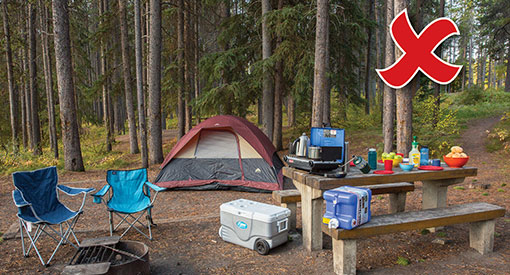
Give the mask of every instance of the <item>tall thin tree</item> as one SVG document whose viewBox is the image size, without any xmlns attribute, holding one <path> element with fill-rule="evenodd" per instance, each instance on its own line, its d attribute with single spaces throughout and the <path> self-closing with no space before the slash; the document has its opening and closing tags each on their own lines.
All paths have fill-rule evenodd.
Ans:
<svg viewBox="0 0 510 275">
<path fill-rule="evenodd" d="M 368 38 L 367 47 L 366 57 L 365 78 L 365 113 L 370 114 L 371 93 L 370 90 L 371 77 L 372 65 L 372 47 L 373 33 L 372 26 L 368 25 L 367 28 L 367 34 Z M 368 16 L 370 20 L 374 20 L 374 0 L 368 0 Z"/>
<path fill-rule="evenodd" d="M 149 51 L 149 63 L 148 86 L 149 97 L 148 102 L 149 112 L 148 110 L 149 130 L 149 155 L 150 163 L 153 164 L 161 163 L 163 161 L 162 144 L 161 113 L 161 45 L 162 41 L 161 30 L 161 5 L 160 0 L 150 0 L 150 35 L 149 42 L 150 46 Z"/>
<path fill-rule="evenodd" d="M 18 139 L 18 124 L 19 126 L 18 117 L 18 98 L 16 90 L 14 86 L 15 85 L 13 73 L 13 63 L 11 47 L 10 38 L 11 40 L 10 34 L 8 12 L 7 5 L 7 1 L 3 0 L 2 3 L 3 27 L 4 28 L 5 44 L 7 72 L 7 77 L 9 94 L 10 112 L 11 131 L 13 148 L 14 151 L 17 152 L 19 148 Z"/>
<path fill-rule="evenodd" d="M 41 32 L 41 45 L 43 61 L 43 66 L 45 81 L 45 85 L 47 101 L 48 123 L 49 136 L 50 146 L 55 159 L 59 158 L 57 135 L 56 131 L 55 111 L 55 107 L 53 85 L 53 80 L 51 59 L 50 48 L 48 39 L 49 33 L 50 28 L 49 27 L 50 22 L 48 19 L 48 8 L 45 3 L 41 0 L 39 0 L 39 14 Z"/>
<path fill-rule="evenodd" d="M 29 32 L 29 82 L 31 99 L 30 106 L 32 118 L 32 126 L 31 124 L 32 134 L 31 147 L 34 155 L 42 155 L 41 132 L 39 114 L 39 99 L 37 83 L 37 69 L 36 50 L 37 46 L 36 41 L 36 8 L 34 3 L 29 2 L 28 6 L 29 14 L 28 18 Z"/>
<path fill-rule="evenodd" d="M 133 99 L 131 81 L 131 69 L 129 52 L 128 33 L 126 13 L 126 0 L 119 0 L 120 25 L 121 35 L 121 48 L 122 54 L 123 72 L 124 86 L 126 102 L 127 115 L 129 127 L 130 153 L 135 154 L 139 153 L 138 147 L 136 125 L 136 121 L 133 103 Z"/>
<path fill-rule="evenodd" d="M 106 38 L 101 36 L 100 41 L 100 62 L 101 64 L 100 69 L 102 77 L 102 82 L 101 80 L 102 88 L 103 110 L 103 120 L 106 132 L 106 149 L 108 152 L 112 150 L 112 114 L 110 106 L 110 93 L 108 87 L 108 81 L 106 76 L 107 72 L 107 60 L 106 56 L 107 48 L 106 50 L 107 45 Z M 98 0 L 98 6 L 100 22 L 101 27 L 104 27 L 105 21 L 105 9 L 106 9 L 104 0 Z"/>
<path fill-rule="evenodd" d="M 275 93 L 274 102 L 274 122 L 273 139 L 273 143 L 276 149 L 280 151 L 283 147 L 282 142 L 282 102 L 284 90 L 283 65 L 283 60 L 278 60 L 275 66 L 275 72 L 274 95 Z M 279 35 L 277 38 L 276 47 L 282 44 L 282 37 Z M 282 10 L 284 0 L 278 0 L 278 9 Z"/>
<path fill-rule="evenodd" d="M 81 152 L 80 140 L 78 128 L 74 89 L 73 80 L 73 72 L 71 56 L 71 51 L 69 29 L 68 0 L 53 0 L 53 6 L 54 41 L 55 47 L 56 67 L 60 106 L 60 113 L 62 132 L 62 137 L 64 148 L 64 155 L 65 169 L 72 171 L 84 171 L 84 167 Z"/>
<path fill-rule="evenodd" d="M 184 99 L 185 87 L 185 81 L 184 58 L 184 0 L 177 0 L 178 4 L 177 32 L 177 48 L 178 76 L 178 80 L 179 84 L 177 96 L 177 105 L 178 133 L 179 140 L 185 133 L 185 103 Z"/>
<path fill-rule="evenodd" d="M 136 68 L 136 85 L 137 89 L 138 109 L 140 136 L 141 153 L 142 167 L 147 168 L 148 166 L 148 160 L 147 137 L 147 129 L 145 115 L 145 99 L 143 87 L 143 67 L 142 50 L 141 17 L 141 13 L 140 0 L 135 0 L 134 4 L 135 14 L 135 46 Z"/>
<path fill-rule="evenodd" d="M 270 72 L 268 68 L 264 69 L 263 83 L 262 104 L 263 131 L 267 135 L 269 139 L 273 140 L 274 114 L 274 95 L 273 80 Z M 272 48 L 271 47 L 271 36 L 269 32 L 269 27 L 267 21 L 267 13 L 271 12 L 270 0 L 262 0 L 262 59 L 265 60 L 271 57 Z"/>
<path fill-rule="evenodd" d="M 394 135 L 395 107 L 396 98 L 395 97 L 395 90 L 388 85 L 384 85 L 383 92 L 383 125 L 384 147 L 384 152 L 389 152 L 393 151 Z M 394 46 L 393 42 L 391 38 L 389 24 L 393 20 L 394 14 L 394 4 L 393 0 L 387 0 L 386 5 L 386 21 L 387 23 L 385 29 L 386 34 L 385 43 L 385 54 L 384 67 L 388 67 L 392 65 L 395 60 L 395 55 Z"/>
<path fill-rule="evenodd" d="M 317 17 L 315 43 L 315 54 L 314 77 L 313 102 L 312 105 L 312 127 L 321 127 L 323 122 L 323 106 L 325 91 L 328 87 L 327 70 L 329 62 L 328 58 L 329 54 L 327 52 L 329 49 L 328 41 L 329 41 L 329 0 L 317 0 Z"/>
</svg>

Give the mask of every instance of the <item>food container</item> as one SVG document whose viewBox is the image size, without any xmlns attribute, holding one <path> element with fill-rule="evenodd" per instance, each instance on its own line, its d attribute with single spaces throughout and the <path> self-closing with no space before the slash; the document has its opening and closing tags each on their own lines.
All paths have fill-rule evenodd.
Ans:
<svg viewBox="0 0 510 275">
<path fill-rule="evenodd" d="M 469 155 L 468 157 L 460 158 L 453 158 L 444 156 L 443 158 L 445 162 L 449 167 L 454 168 L 461 168 L 468 162 L 469 158 Z"/>
<path fill-rule="evenodd" d="M 400 163 L 399 165 L 402 170 L 405 171 L 413 171 L 411 170 L 415 167 L 413 166 L 415 165 L 411 164 Z"/>
<path fill-rule="evenodd" d="M 317 160 L 321 159 L 321 148 L 317 146 L 310 146 L 308 149 L 308 158 L 312 159 Z"/>
</svg>

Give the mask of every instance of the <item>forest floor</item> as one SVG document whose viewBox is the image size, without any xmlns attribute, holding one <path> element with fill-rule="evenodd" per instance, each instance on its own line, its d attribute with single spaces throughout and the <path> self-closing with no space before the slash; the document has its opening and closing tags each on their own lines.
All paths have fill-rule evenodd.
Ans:
<svg viewBox="0 0 510 275">
<path fill-rule="evenodd" d="M 270 194 L 249 193 L 228 191 L 178 191 L 159 194 L 153 212 L 154 220 L 158 225 L 153 231 L 154 241 L 149 241 L 132 232 L 127 234 L 126 239 L 143 241 L 150 247 L 151 271 L 155 274 L 236 274 L 242 273 L 263 274 L 333 274 L 331 239 L 325 235 L 324 250 L 310 253 L 303 249 L 301 239 L 289 242 L 272 250 L 268 256 L 260 256 L 254 251 L 222 241 L 218 235 L 219 221 L 219 207 L 222 203 L 241 198 L 273 203 Z M 506 217 L 497 219 L 493 253 L 483 256 L 469 247 L 468 228 L 464 225 L 449 226 L 438 233 L 429 233 L 414 231 L 368 238 L 358 241 L 357 258 L 357 267 L 359 274 L 510 274 L 510 213 Z M 478 176 L 466 179 L 464 183 L 448 188 L 448 205 L 481 201 L 500 205 L 510 211 L 510 179 L 506 173 L 510 167 L 507 156 L 499 152 L 487 153 L 485 147 L 487 133 L 498 121 L 498 117 L 472 121 L 458 142 L 470 157 L 469 165 L 478 167 Z M 69 245 L 60 249 L 49 268 L 43 267 L 34 253 L 26 259 L 22 255 L 20 238 L 0 241 L 0 273 L 28 274 L 33 273 L 59 273 L 75 252 Z M 108 236 L 107 213 L 103 205 L 92 204 L 92 199 L 88 198 L 77 228 L 79 239 Z M 0 176 L 0 232 L 6 232 L 11 225 L 16 223 L 16 211 L 11 198 L 12 182 L 9 176 Z M 104 185 L 105 171 L 88 171 L 84 173 L 67 172 L 60 174 L 60 182 L 75 182 L 70 186 L 100 188 Z M 353 153 L 364 155 L 368 148 L 382 141 L 377 134 L 356 133 L 348 137 Z M 406 210 L 417 210 L 421 208 L 422 183 L 417 182 L 415 191 L 408 194 Z M 372 211 L 374 215 L 386 213 L 388 196 L 375 196 L 372 201 Z M 164 135 L 165 153 L 175 142 L 175 130 L 166 130 Z M 63 196 L 65 203 L 76 209 L 82 201 L 78 197 L 70 198 Z M 47 244 L 42 249 L 42 254 L 47 258 L 54 243 L 46 238 Z M 128 137 L 117 137 L 117 145 L 127 150 Z M 154 179 L 159 171 L 158 165 L 149 169 L 149 179 Z M 396 263 L 399 258 L 404 258 L 408 264 L 403 266 Z M 444 245 L 432 242 L 439 238 L 447 241 Z M 481 183 L 491 184 L 488 189 L 479 188 Z M 298 232 L 300 229 L 300 214 L 298 208 Z M 132 168 L 138 166 L 134 161 Z"/>
</svg>

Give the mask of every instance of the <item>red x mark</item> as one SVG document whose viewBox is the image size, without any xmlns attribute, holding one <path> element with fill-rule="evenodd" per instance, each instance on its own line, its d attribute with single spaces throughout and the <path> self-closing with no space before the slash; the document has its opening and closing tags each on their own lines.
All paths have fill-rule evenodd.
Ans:
<svg viewBox="0 0 510 275">
<path fill-rule="evenodd" d="M 438 57 L 434 54 L 434 50 L 445 40 L 452 35 L 459 35 L 460 33 L 455 23 L 450 18 L 438 18 L 425 27 L 418 36 L 410 23 L 406 9 L 405 9 L 397 15 L 390 25 L 391 37 L 403 54 L 397 61 L 388 68 L 376 70 L 383 81 L 389 86 L 396 89 L 402 88 L 410 82 L 419 70 L 423 72 L 429 78 L 437 83 L 445 85 L 453 81 L 460 71 L 463 66 L 449 64 Z"/>
</svg>

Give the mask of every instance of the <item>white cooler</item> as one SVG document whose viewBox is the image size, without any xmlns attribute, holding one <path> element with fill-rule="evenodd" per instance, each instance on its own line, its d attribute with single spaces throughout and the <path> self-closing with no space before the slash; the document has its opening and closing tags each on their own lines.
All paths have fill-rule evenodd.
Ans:
<svg viewBox="0 0 510 275">
<path fill-rule="evenodd" d="M 242 199 L 237 200 L 225 203 L 220 206 L 220 214 L 221 226 L 219 230 L 220 237 L 225 241 L 240 245 L 247 248 L 252 249 L 263 255 L 268 254 L 270 249 L 282 244 L 288 240 L 288 218 L 291 214 L 289 209 L 273 205 Z"/>
</svg>

